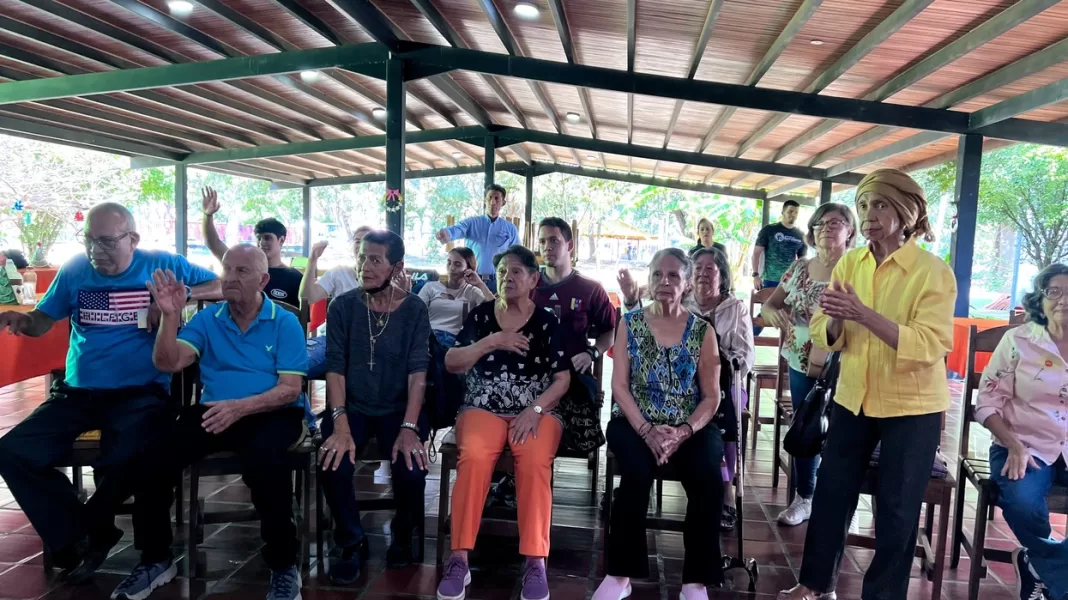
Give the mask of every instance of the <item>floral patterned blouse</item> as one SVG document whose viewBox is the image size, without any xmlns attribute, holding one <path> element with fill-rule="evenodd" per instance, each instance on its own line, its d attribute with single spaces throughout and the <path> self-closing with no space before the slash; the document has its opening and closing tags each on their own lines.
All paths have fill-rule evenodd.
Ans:
<svg viewBox="0 0 1068 600">
<path fill-rule="evenodd" d="M 529 319 L 518 331 L 529 340 L 529 349 L 526 355 L 499 349 L 482 357 L 466 375 L 466 392 L 461 410 L 479 408 L 503 417 L 514 417 L 536 402 L 537 398 L 549 388 L 556 373 L 567 371 L 571 361 L 564 360 L 559 338 L 559 321 L 550 309 L 536 308 Z M 497 320 L 493 302 L 485 302 L 472 310 L 457 337 L 455 347 L 465 347 L 502 330 Z"/>
<path fill-rule="evenodd" d="M 808 369 L 808 357 L 812 344 L 810 336 L 809 323 L 818 306 L 818 301 L 829 282 L 812 280 L 808 272 L 808 263 L 810 259 L 803 258 L 797 260 L 788 268 L 780 282 L 786 293 L 785 303 L 792 315 L 793 327 L 782 333 L 784 337 L 782 350 L 782 354 L 791 369 L 805 374 Z"/>
</svg>

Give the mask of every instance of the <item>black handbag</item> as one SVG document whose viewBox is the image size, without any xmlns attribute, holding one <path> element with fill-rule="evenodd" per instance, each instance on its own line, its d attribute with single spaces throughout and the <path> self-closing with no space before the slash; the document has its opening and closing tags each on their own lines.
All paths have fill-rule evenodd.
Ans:
<svg viewBox="0 0 1068 600">
<path fill-rule="evenodd" d="M 822 375 L 810 391 L 797 411 L 783 441 L 783 448 L 794 457 L 805 458 L 813 458 L 821 453 L 826 438 L 832 401 L 837 381 L 840 363 L 840 353 L 834 351 L 828 359 Z"/>
</svg>

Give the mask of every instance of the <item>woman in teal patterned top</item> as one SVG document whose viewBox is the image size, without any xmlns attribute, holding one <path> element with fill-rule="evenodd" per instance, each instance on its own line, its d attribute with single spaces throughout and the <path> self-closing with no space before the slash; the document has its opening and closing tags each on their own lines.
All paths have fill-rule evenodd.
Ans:
<svg viewBox="0 0 1068 600">
<path fill-rule="evenodd" d="M 616 409 L 606 431 L 608 445 L 618 463 L 622 479 L 611 511 L 606 554 L 606 575 L 592 600 L 620 600 L 631 594 L 630 578 L 647 578 L 646 516 L 650 492 L 658 466 L 668 465 L 684 486 L 688 499 L 684 533 L 685 553 L 680 600 L 708 600 L 706 586 L 721 584 L 719 526 L 723 497 L 723 478 L 717 477 L 723 457 L 723 440 L 717 427 L 709 426 L 719 404 L 719 353 L 714 328 L 685 308 L 682 300 L 690 291 L 691 264 L 684 251 L 672 248 L 656 252 L 650 264 L 648 289 L 653 301 L 644 308 L 625 314 L 625 326 L 616 329 L 612 390 Z"/>
</svg>

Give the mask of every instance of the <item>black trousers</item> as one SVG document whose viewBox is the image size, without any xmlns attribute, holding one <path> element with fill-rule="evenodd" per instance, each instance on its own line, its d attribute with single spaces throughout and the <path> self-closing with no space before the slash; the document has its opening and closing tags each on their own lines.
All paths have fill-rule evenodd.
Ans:
<svg viewBox="0 0 1068 600">
<path fill-rule="evenodd" d="M 684 560 L 682 582 L 717 586 L 722 580 L 719 528 L 724 489 L 720 469 L 723 456 L 723 442 L 719 431 L 714 427 L 704 427 L 688 440 L 670 457 L 667 467 L 679 476 L 687 497 L 687 508 L 684 526 Z M 649 577 L 646 526 L 649 498 L 657 468 L 652 452 L 624 417 L 616 417 L 607 425 L 607 444 L 619 463 L 621 479 L 610 517 L 606 558 L 606 573 L 613 576 L 643 579 Z"/>
<path fill-rule="evenodd" d="M 850 522 L 858 500 L 861 485 L 876 445 L 882 441 L 878 471 L 878 485 L 874 497 L 877 509 L 875 524 L 876 552 L 865 574 L 862 592 L 863 600 L 906 600 L 918 529 L 919 516 L 941 434 L 941 413 L 900 417 L 876 418 L 855 414 L 835 403 L 817 478 L 799 582 L 814 591 L 822 593 L 834 590 Z"/>
<path fill-rule="evenodd" d="M 283 570 L 296 565 L 300 545 L 293 509 L 292 475 L 288 465 L 289 448 L 297 442 L 304 430 L 304 409 L 299 407 L 286 407 L 242 417 L 220 434 L 209 433 L 202 427 L 203 415 L 212 405 L 194 405 L 183 409 L 167 443 L 156 446 L 157 450 L 142 463 L 140 473 L 130 472 L 131 476 L 145 476 L 148 472 L 166 482 L 172 482 L 184 468 L 210 454 L 226 451 L 237 453 L 241 466 L 241 473 L 261 522 L 261 535 L 265 545 L 261 553 L 266 564 L 273 570 Z M 169 556 L 173 538 L 169 522 L 164 530 L 153 531 L 150 539 L 146 534 L 147 552 Z"/>
<path fill-rule="evenodd" d="M 151 385 L 105 390 L 75 389 L 58 380 L 46 401 L 0 440 L 0 474 L 47 547 L 53 551 L 63 551 L 88 535 L 103 541 L 115 535 L 114 508 L 132 493 L 137 495 L 133 516 L 136 547 L 142 551 L 142 559 L 154 562 L 148 542 L 156 531 L 171 531 L 169 510 L 172 494 L 172 481 L 141 479 L 133 481 L 129 489 L 121 483 L 124 471 L 148 450 L 150 446 L 170 429 L 174 415 L 168 393 L 161 385 Z M 101 459 L 93 467 L 97 490 L 85 505 L 79 501 L 71 481 L 55 467 L 69 464 L 73 441 L 85 431 L 101 429 Z"/>
</svg>

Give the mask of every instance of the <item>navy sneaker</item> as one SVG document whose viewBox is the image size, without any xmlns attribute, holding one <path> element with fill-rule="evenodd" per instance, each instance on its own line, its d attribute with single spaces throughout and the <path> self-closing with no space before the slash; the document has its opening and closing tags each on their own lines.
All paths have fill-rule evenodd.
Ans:
<svg viewBox="0 0 1068 600">
<path fill-rule="evenodd" d="M 301 600 L 301 596 L 300 592 L 302 584 L 300 573 L 295 566 L 279 571 L 272 571 L 271 575 L 269 589 L 265 600 Z"/>
<path fill-rule="evenodd" d="M 173 580 L 177 573 L 177 568 L 173 560 L 168 559 L 167 561 L 153 564 L 139 564 L 133 571 L 114 591 L 110 597 L 113 600 L 143 600 L 149 596 L 153 590 L 164 585 Z"/>
<path fill-rule="evenodd" d="M 1049 600 L 1050 596 L 1046 587 L 1041 581 L 1033 570 L 1027 556 L 1026 549 L 1021 547 L 1014 550 L 1012 554 L 1012 562 L 1016 575 L 1016 589 L 1018 597 L 1022 600 Z"/>
<path fill-rule="evenodd" d="M 366 563 L 369 557 L 369 542 L 365 535 L 355 546 L 342 548 L 336 547 L 331 550 L 329 558 L 329 568 L 328 575 L 331 582 L 337 585 L 350 585 L 359 579 L 361 572 L 361 564 Z"/>
</svg>

